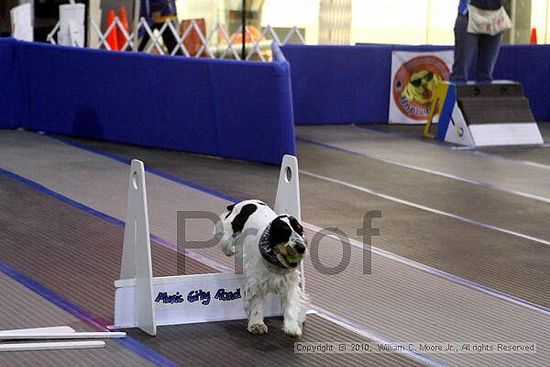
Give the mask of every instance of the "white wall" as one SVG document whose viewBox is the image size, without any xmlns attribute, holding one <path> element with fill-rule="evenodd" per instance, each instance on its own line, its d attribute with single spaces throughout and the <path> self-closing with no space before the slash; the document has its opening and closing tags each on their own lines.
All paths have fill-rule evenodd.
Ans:
<svg viewBox="0 0 550 367">
<path fill-rule="evenodd" d="M 282 27 L 289 28 L 295 26 L 306 29 L 306 43 L 315 45 L 318 41 L 318 32 L 319 0 L 265 0 L 262 13 L 262 26 L 270 25 L 274 27 Z M 221 0 L 176 0 L 178 19 L 205 18 L 208 32 L 213 25 L 219 20 L 223 25 L 225 18 L 226 4 L 229 8 L 233 5 L 238 8 L 242 1 L 238 0 L 234 4 Z M 282 39 L 287 35 L 278 35 Z"/>
<path fill-rule="evenodd" d="M 290 27 L 295 26 L 306 29 L 305 39 L 307 44 L 318 44 L 319 10 L 319 0 L 265 0 L 262 15 L 262 26 L 270 25 L 274 27 Z M 280 38 L 284 38 L 287 35 L 279 35 Z"/>
<path fill-rule="evenodd" d="M 532 0 L 531 7 L 531 26 L 537 28 L 537 36 L 539 44 L 546 43 L 550 43 L 550 0 Z"/>
<path fill-rule="evenodd" d="M 176 0 L 176 5 L 178 16 L 180 22 L 185 19 L 197 19 L 204 18 L 207 27 L 206 32 L 208 33 L 218 20 L 223 22 L 223 12 L 219 12 L 218 8 L 220 1 L 216 0 L 202 0 L 198 1 L 180 0 Z"/>
<path fill-rule="evenodd" d="M 351 40 L 353 45 L 358 42 L 367 43 L 414 44 L 454 44 L 453 27 L 457 12 L 458 0 L 387 0 L 374 2 L 366 0 L 354 0 L 353 5 L 352 35 Z"/>
<path fill-rule="evenodd" d="M 430 0 L 429 22 L 427 26 L 429 30 L 426 42 L 424 43 L 438 45 L 454 45 L 454 32 L 453 30 L 458 10 L 458 0 Z"/>
<path fill-rule="evenodd" d="M 450 45 L 454 43 L 453 27 L 457 12 L 458 0 L 353 0 L 351 32 L 351 43 L 425 44 Z M 306 44 L 318 44 L 319 26 L 319 8 L 320 0 L 265 0 L 262 14 L 262 26 L 271 25 L 275 27 L 289 27 L 296 26 L 306 28 Z M 214 25 L 217 20 L 224 22 L 224 0 L 177 0 L 178 13 L 179 19 L 194 18 L 205 18 L 208 26 Z M 550 43 L 550 0 L 532 0 L 532 26 L 537 28 L 539 43 Z M 284 34 L 279 37 L 284 38 Z"/>
</svg>

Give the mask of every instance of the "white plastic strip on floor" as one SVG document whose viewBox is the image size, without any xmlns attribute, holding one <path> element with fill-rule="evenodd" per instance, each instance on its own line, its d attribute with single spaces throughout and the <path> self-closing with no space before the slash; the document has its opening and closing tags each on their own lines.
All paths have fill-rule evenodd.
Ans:
<svg viewBox="0 0 550 367">
<path fill-rule="evenodd" d="M 22 329 L 0 330 L 0 339 L 7 335 L 37 335 L 57 333 L 72 333 L 76 331 L 68 326 L 61 326 L 57 327 L 52 327 L 36 328 Z"/>
<path fill-rule="evenodd" d="M 340 185 L 359 191 L 392 201 L 418 209 L 432 213 L 448 217 L 481 227 L 504 233 L 546 245 L 550 245 L 550 241 L 527 235 L 514 231 L 480 222 L 457 215 L 433 208 L 395 197 L 390 195 L 379 193 L 367 188 L 349 183 L 336 179 L 302 170 L 299 172 L 304 175 L 312 177 L 325 181 Z"/>
<path fill-rule="evenodd" d="M 80 341 L 76 342 L 60 342 L 26 343 L 12 343 L 8 344 L 0 343 L 0 352 L 34 351 L 55 350 L 80 349 L 86 349 L 101 348 L 105 347 L 105 342 L 101 341 Z"/>
<path fill-rule="evenodd" d="M 0 340 L 38 340 L 71 339 L 107 339 L 122 338 L 126 337 L 126 332 L 52 332 L 48 333 L 40 332 L 34 333 L 6 333 L 0 335 Z"/>
</svg>

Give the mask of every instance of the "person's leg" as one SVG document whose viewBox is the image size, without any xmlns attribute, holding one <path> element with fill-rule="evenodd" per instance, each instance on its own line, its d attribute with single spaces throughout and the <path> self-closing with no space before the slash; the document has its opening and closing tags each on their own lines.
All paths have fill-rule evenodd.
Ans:
<svg viewBox="0 0 550 367">
<path fill-rule="evenodd" d="M 455 37 L 454 60 L 450 80 L 461 82 L 468 80 L 468 70 L 476 50 L 477 44 L 477 35 L 471 34 L 467 32 L 468 20 L 468 16 L 458 15 L 456 20 L 454 29 Z"/>
<path fill-rule="evenodd" d="M 499 34 L 494 36 L 486 35 L 480 35 L 478 45 L 478 56 L 476 70 L 476 80 L 481 81 L 491 81 L 494 67 L 499 51 L 502 34 Z"/>
</svg>

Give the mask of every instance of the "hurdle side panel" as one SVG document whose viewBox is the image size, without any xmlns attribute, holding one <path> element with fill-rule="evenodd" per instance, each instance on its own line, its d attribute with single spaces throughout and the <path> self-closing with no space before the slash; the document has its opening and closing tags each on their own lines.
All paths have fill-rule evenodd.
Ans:
<svg viewBox="0 0 550 367">
<path fill-rule="evenodd" d="M 301 207 L 299 181 L 299 172 L 297 158 L 291 155 L 284 155 L 281 165 L 274 209 L 277 214 L 289 214 L 301 221 Z M 300 265 L 301 278 L 300 283 L 301 290 L 305 291 L 305 286 L 304 265 L 302 261 Z"/>
<path fill-rule="evenodd" d="M 151 300 L 154 305 L 155 319 L 158 326 L 244 319 L 248 318 L 244 310 L 243 295 L 245 278 L 243 274 L 220 273 L 158 277 L 153 278 L 153 296 Z M 136 282 L 132 279 L 115 281 L 116 293 L 116 299 L 115 316 L 115 326 L 120 328 L 139 327 L 131 316 L 136 306 L 135 302 Z M 264 305 L 264 313 L 265 317 L 282 316 L 282 311 L 280 297 L 268 296 Z"/>
<path fill-rule="evenodd" d="M 115 301 L 115 323 L 119 323 L 116 317 L 122 315 L 134 319 L 133 324 L 152 336 L 156 335 L 156 326 L 153 302 L 152 269 L 152 264 L 150 244 L 150 236 L 144 166 L 143 162 L 134 159 L 131 163 L 128 190 L 128 205 L 123 248 L 123 254 L 121 266 L 121 279 L 135 279 L 135 291 L 133 295 L 132 309 L 125 309 L 128 305 Z"/>
<path fill-rule="evenodd" d="M 296 157 L 289 155 L 285 155 L 282 161 L 279 178 L 274 209 L 277 214 L 288 214 L 293 216 L 300 220 L 301 220 L 301 209 L 299 187 L 299 178 L 298 163 Z"/>
</svg>

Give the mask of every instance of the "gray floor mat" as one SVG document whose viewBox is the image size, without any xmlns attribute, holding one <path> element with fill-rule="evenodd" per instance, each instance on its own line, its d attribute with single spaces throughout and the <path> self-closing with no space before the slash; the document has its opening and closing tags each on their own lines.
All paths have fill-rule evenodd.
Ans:
<svg viewBox="0 0 550 367">
<path fill-rule="evenodd" d="M 359 248 L 352 248 L 350 265 L 338 276 L 329 276 L 318 271 L 308 262 L 306 266 L 308 290 L 317 306 L 346 318 L 360 327 L 394 340 L 444 341 L 449 340 L 534 340 L 538 343 L 539 353 L 524 355 L 500 355 L 492 354 L 474 355 L 452 354 L 436 356 L 446 361 L 463 366 L 492 365 L 545 365 L 547 359 L 550 321 L 547 315 L 482 293 L 411 267 L 387 257 L 373 255 L 373 275 L 362 277 L 362 254 Z M 44 137 L 28 134 L 3 135 L 1 152 L 4 159 L 1 166 L 45 185 L 54 190 L 117 218 L 124 218 L 128 166 L 97 155 L 76 149 Z M 200 209 L 221 212 L 227 201 L 194 190 L 152 174 L 147 174 L 152 231 L 175 243 L 175 211 Z M 342 251 L 335 241 L 328 241 L 320 250 L 321 259 L 329 264 L 331 260 L 338 259 Z M 200 253 L 226 266 L 232 266 L 218 249 L 206 249 Z M 192 236 L 202 237 L 211 230 L 211 224 L 196 224 Z M 31 161 L 24 157 L 39 157 Z"/>
</svg>

